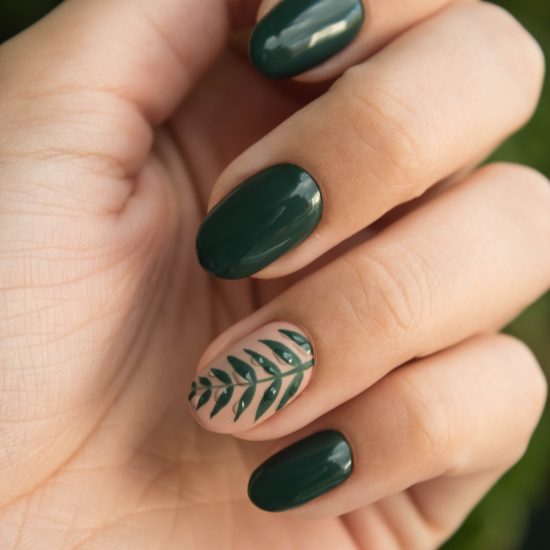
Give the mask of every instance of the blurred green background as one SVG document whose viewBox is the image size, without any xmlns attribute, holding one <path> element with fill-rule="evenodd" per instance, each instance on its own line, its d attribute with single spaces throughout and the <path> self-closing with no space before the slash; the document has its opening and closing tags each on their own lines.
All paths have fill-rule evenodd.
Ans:
<svg viewBox="0 0 550 550">
<path fill-rule="evenodd" d="M 537 430 L 527 453 L 520 463 L 503 478 L 470 516 L 456 536 L 444 546 L 446 550 L 550 550 L 550 406 L 547 406 L 543 419 Z M 492 160 L 508 160 L 533 166 L 548 176 L 550 175 L 550 89 L 547 76 L 544 93 L 537 113 L 528 126 L 508 141 L 493 155 Z M 533 349 L 550 379 L 550 293 L 527 310 L 507 328 L 508 332 L 522 339 Z M 23 29 L 56 5 L 60 0 L 0 0 L 0 41 L 4 40 Z M 548 57 L 550 50 L 550 2 L 546 0 L 499 0 L 494 3 L 502 5 L 517 17 L 539 41 Z"/>
</svg>

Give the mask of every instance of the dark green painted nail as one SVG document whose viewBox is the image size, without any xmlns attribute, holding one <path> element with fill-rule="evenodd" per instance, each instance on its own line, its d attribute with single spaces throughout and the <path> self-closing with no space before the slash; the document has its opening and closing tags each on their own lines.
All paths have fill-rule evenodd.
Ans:
<svg viewBox="0 0 550 550">
<path fill-rule="evenodd" d="M 286 78 L 302 73 L 322 63 L 346 47 L 355 37 L 359 31 L 364 20 L 364 10 L 361 0 L 284 0 L 275 7 L 256 25 L 250 40 L 250 57 L 253 64 L 265 75 L 271 78 Z"/>
<path fill-rule="evenodd" d="M 326 493 L 341 484 L 350 476 L 352 469 L 352 459 L 351 448 L 342 434 L 336 431 L 322 431 L 314 434 L 284 449 L 270 458 L 256 469 L 249 480 L 248 495 L 252 502 L 261 509 L 268 511 L 282 511 L 302 505 Z"/>
<path fill-rule="evenodd" d="M 219 277 L 231 279 L 243 278 L 258 272 L 308 237 L 320 221 L 323 207 L 320 190 L 313 178 L 301 168 L 288 164 L 281 164 L 269 168 L 251 177 L 235 189 L 210 212 L 200 227 L 196 242 L 198 259 L 203 268 Z"/>
</svg>

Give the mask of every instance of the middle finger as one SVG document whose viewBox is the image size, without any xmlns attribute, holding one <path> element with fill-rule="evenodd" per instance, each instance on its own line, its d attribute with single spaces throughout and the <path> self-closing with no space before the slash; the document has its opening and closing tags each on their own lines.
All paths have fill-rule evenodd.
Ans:
<svg viewBox="0 0 550 550">
<path fill-rule="evenodd" d="M 427 356 L 478 333 L 501 326 L 546 289 L 550 275 L 550 257 L 545 253 L 550 233 L 549 217 L 550 189 L 545 178 L 526 168 L 493 164 L 404 217 L 372 239 L 356 247 L 306 278 L 216 339 L 202 357 L 191 400 L 194 416 L 208 429 L 219 432 L 232 432 L 248 439 L 271 439 L 293 432 L 365 390 L 394 369 L 413 358 Z"/>
<path fill-rule="evenodd" d="M 455 4 L 401 36 L 370 60 L 349 70 L 329 92 L 294 115 L 233 162 L 213 189 L 211 207 L 238 183 L 256 173 L 256 177 L 236 189 L 210 212 L 198 233 L 197 246 L 200 261 L 206 269 L 221 277 L 238 278 L 261 272 L 260 276 L 277 277 L 297 270 L 386 213 L 390 209 L 423 193 L 427 188 L 478 157 L 524 123 L 535 107 L 542 79 L 542 58 L 539 47 L 514 19 L 499 8 L 488 4 Z M 261 173 L 267 166 L 287 163 L 283 170 Z"/>
</svg>

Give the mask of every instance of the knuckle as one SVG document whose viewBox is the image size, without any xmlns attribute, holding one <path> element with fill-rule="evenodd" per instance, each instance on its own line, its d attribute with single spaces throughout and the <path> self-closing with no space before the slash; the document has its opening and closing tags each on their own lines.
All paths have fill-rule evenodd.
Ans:
<svg viewBox="0 0 550 550">
<path fill-rule="evenodd" d="M 480 34 L 487 43 L 486 53 L 493 52 L 491 60 L 497 66 L 504 64 L 508 67 L 510 88 L 509 93 L 515 88 L 523 105 L 525 106 L 525 118 L 529 117 L 537 103 L 542 86 L 545 65 L 543 50 L 531 34 L 505 9 L 492 3 L 481 2 L 470 6 L 477 12 L 476 22 L 480 27 Z"/>
<path fill-rule="evenodd" d="M 448 392 L 441 392 L 425 377 L 408 368 L 401 373 L 397 372 L 393 376 L 394 396 L 399 396 L 402 419 L 408 439 L 408 447 L 417 459 L 426 464 L 430 464 L 435 468 L 447 463 L 448 457 L 453 455 L 455 435 L 453 428 L 455 423 L 453 413 L 456 408 Z"/>
<path fill-rule="evenodd" d="M 541 173 L 529 167 L 516 165 L 508 165 L 509 172 L 514 174 L 514 178 L 510 178 L 516 185 L 519 193 L 521 192 L 523 197 L 530 202 L 533 207 L 539 204 L 538 208 L 545 219 L 548 219 L 548 209 L 550 206 L 550 181 Z"/>
<path fill-rule="evenodd" d="M 525 438 L 527 442 L 542 413 L 546 402 L 548 387 L 547 381 L 543 371 L 539 364 L 537 359 L 529 347 L 522 341 L 512 336 L 502 334 L 497 336 L 500 341 L 502 360 L 511 363 L 517 371 L 518 377 L 524 382 L 521 387 L 518 383 L 518 388 L 521 388 L 521 395 L 518 394 L 518 400 L 525 404 L 522 409 L 525 420 L 523 424 Z"/>
<path fill-rule="evenodd" d="M 399 90 L 393 90 L 391 85 L 377 81 L 376 75 L 368 74 L 368 86 L 365 85 L 366 73 L 362 66 L 349 68 L 332 89 L 339 107 L 340 119 L 344 121 L 353 138 L 360 155 L 364 156 L 366 150 L 369 160 L 369 171 L 378 182 L 393 193 L 406 187 L 406 197 L 411 198 L 411 186 L 415 186 L 417 177 L 431 157 L 430 137 L 431 133 L 427 127 L 427 121 L 422 117 L 423 110 L 399 95 Z M 422 189 L 418 189 L 412 196 L 419 195 Z"/>
<path fill-rule="evenodd" d="M 507 191 L 528 200 L 532 199 L 537 203 L 542 201 L 546 211 L 550 197 L 550 182 L 545 175 L 530 167 L 511 163 L 500 162 L 490 164 L 484 167 L 480 170 L 487 178 L 496 182 L 500 190 L 503 185 L 509 185 Z"/>
<path fill-rule="evenodd" d="M 546 176 L 535 169 L 524 165 L 507 162 L 495 162 L 486 165 L 479 170 L 497 179 L 505 179 L 514 182 L 520 180 L 527 180 L 528 183 L 532 183 L 536 187 L 541 187 L 545 189 L 549 186 L 549 182 Z M 520 187 L 523 188 L 523 183 Z"/>
<path fill-rule="evenodd" d="M 500 203 L 505 199 L 508 209 L 513 209 L 515 219 L 522 222 L 528 229 L 532 243 L 538 242 L 540 238 L 544 244 L 550 237 L 550 218 L 548 214 L 550 207 L 550 182 L 543 174 L 531 168 L 517 164 L 505 163 L 495 163 L 486 166 L 479 171 L 480 176 L 492 186 L 492 192 Z M 501 208 L 502 213 L 506 212 L 506 208 Z"/>
<path fill-rule="evenodd" d="M 510 385 L 513 389 L 513 394 L 509 394 L 509 409 L 514 411 L 507 424 L 508 430 L 505 440 L 500 446 L 496 464 L 499 468 L 508 469 L 522 458 L 526 451 L 533 433 L 544 409 L 547 395 L 547 382 L 544 374 L 537 360 L 527 345 L 513 336 L 500 334 L 492 336 L 493 362 L 498 363 L 501 372 L 505 372 Z"/>
<path fill-rule="evenodd" d="M 357 257 L 350 255 L 342 259 L 346 268 L 347 275 L 342 278 L 345 286 L 342 290 L 356 319 L 375 337 L 393 341 L 399 340 L 404 334 L 411 335 L 419 332 L 425 315 L 431 308 L 429 282 L 426 268 L 420 258 L 410 251 L 393 252 L 372 250 L 368 255 Z"/>
</svg>

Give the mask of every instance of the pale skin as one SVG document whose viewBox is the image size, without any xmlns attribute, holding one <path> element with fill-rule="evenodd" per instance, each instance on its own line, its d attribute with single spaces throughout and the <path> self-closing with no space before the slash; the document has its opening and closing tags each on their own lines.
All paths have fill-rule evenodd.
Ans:
<svg viewBox="0 0 550 550">
<path fill-rule="evenodd" d="M 546 385 L 535 359 L 521 342 L 494 333 L 546 290 L 550 279 L 550 188 L 544 176 L 522 166 L 495 165 L 473 170 L 480 158 L 529 119 L 538 101 L 543 71 L 541 51 L 523 28 L 497 7 L 471 2 L 373 0 L 365 4 L 372 21 L 350 48 L 300 79 L 320 83 L 319 88 L 267 82 L 253 70 L 239 51 L 238 40 L 222 54 L 230 30 L 250 24 L 262 7 L 257 1 L 206 0 L 70 0 L 44 20 L 0 49 L 0 547 L 19 549 L 180 549 L 433 549 L 453 533 L 483 494 L 523 454 L 544 405 Z M 227 283 L 203 273 L 195 258 L 194 238 L 205 211 L 247 176 L 277 161 L 304 165 L 318 178 L 328 209 L 313 236 L 251 280 Z M 222 436 L 203 429 L 190 416 L 185 395 L 195 372 L 235 340 L 277 318 L 302 326 L 314 342 L 318 360 L 308 388 L 296 401 L 252 430 Z M 296 510 L 272 515 L 257 509 L 246 498 L 246 483 L 252 470 L 276 450 L 325 427 L 346 433 L 354 452 L 354 474 L 339 488 Z M 356 64 L 324 95 L 326 79 L 337 77 Z"/>
</svg>

